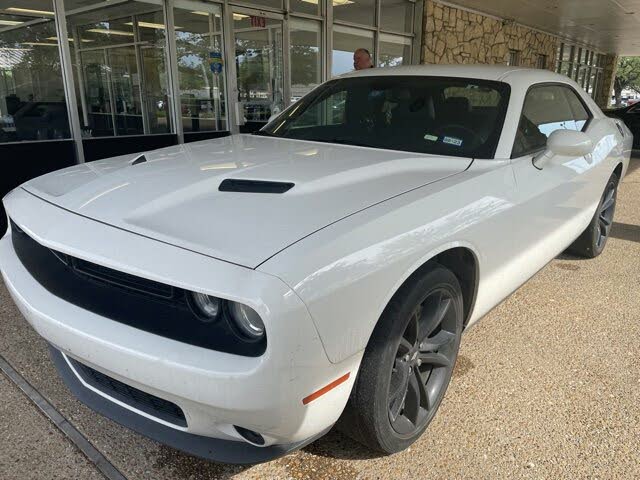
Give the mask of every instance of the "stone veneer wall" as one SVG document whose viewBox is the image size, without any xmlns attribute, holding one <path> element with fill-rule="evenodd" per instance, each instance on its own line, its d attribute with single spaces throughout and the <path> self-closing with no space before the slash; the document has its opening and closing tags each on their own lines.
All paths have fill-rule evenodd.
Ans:
<svg viewBox="0 0 640 480">
<path fill-rule="evenodd" d="M 536 67 L 539 53 L 547 56 L 547 68 L 554 71 L 559 38 L 509 21 L 501 20 L 439 3 L 432 0 L 425 0 L 422 63 L 439 64 L 507 64 L 510 49 L 520 51 L 520 66 Z"/>
<path fill-rule="evenodd" d="M 611 106 L 611 97 L 618 66 L 619 58 L 616 54 L 607 54 L 604 58 L 603 69 L 602 84 L 598 91 L 598 93 L 594 100 L 600 108 L 607 108 Z"/>
</svg>

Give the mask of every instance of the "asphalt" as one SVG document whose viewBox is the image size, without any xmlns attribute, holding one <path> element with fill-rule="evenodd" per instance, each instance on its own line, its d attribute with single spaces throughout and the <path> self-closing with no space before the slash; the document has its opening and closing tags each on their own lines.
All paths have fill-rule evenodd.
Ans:
<svg viewBox="0 0 640 480">
<path fill-rule="evenodd" d="M 592 261 L 561 255 L 481 321 L 465 335 L 454 377 L 441 409 L 425 435 L 409 450 L 392 456 L 378 457 L 336 431 L 300 451 L 267 464 L 250 467 L 229 466 L 205 462 L 151 441 L 91 412 L 68 393 L 49 361 L 46 345 L 25 322 L 0 283 L 0 354 L 129 479 L 319 479 L 514 478 L 595 478 L 618 479 L 640 478 L 640 155 L 620 187 L 613 234 L 603 255 Z M 14 385 L 0 375 L 0 479 L 101 478 L 96 469 Z"/>
</svg>

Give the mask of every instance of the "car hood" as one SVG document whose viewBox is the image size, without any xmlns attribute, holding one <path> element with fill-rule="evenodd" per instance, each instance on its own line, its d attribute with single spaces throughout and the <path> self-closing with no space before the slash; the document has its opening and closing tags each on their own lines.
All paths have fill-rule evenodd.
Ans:
<svg viewBox="0 0 640 480">
<path fill-rule="evenodd" d="M 39 177 L 22 185 L 27 191 L 63 208 L 92 219 L 232 263 L 254 268 L 276 253 L 313 232 L 376 203 L 465 170 L 472 161 L 466 158 L 433 156 L 403 152 L 247 135 L 234 136 L 171 147 L 144 153 L 144 162 L 133 162 L 140 154 L 124 156 L 75 166 Z M 225 179 L 252 180 L 294 183 L 293 187 L 283 193 L 258 193 L 218 190 Z"/>
</svg>

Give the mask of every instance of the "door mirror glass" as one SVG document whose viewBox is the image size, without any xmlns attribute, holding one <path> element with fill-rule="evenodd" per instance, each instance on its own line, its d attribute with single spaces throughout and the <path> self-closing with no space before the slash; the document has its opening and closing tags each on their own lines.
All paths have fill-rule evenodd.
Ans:
<svg viewBox="0 0 640 480">
<path fill-rule="evenodd" d="M 550 152 L 556 155 L 576 157 L 584 156 L 593 152 L 593 143 L 590 137 L 585 133 L 578 131 L 561 129 L 553 132 L 549 137 L 547 143 L 547 147 Z"/>
</svg>

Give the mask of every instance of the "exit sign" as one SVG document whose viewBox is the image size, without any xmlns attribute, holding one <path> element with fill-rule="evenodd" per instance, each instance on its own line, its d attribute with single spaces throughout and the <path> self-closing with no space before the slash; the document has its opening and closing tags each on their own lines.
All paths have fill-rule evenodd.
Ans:
<svg viewBox="0 0 640 480">
<path fill-rule="evenodd" d="M 261 28 L 265 28 L 266 26 L 266 19 L 265 17 L 257 16 L 251 16 L 250 19 L 250 24 L 252 27 Z"/>
</svg>

